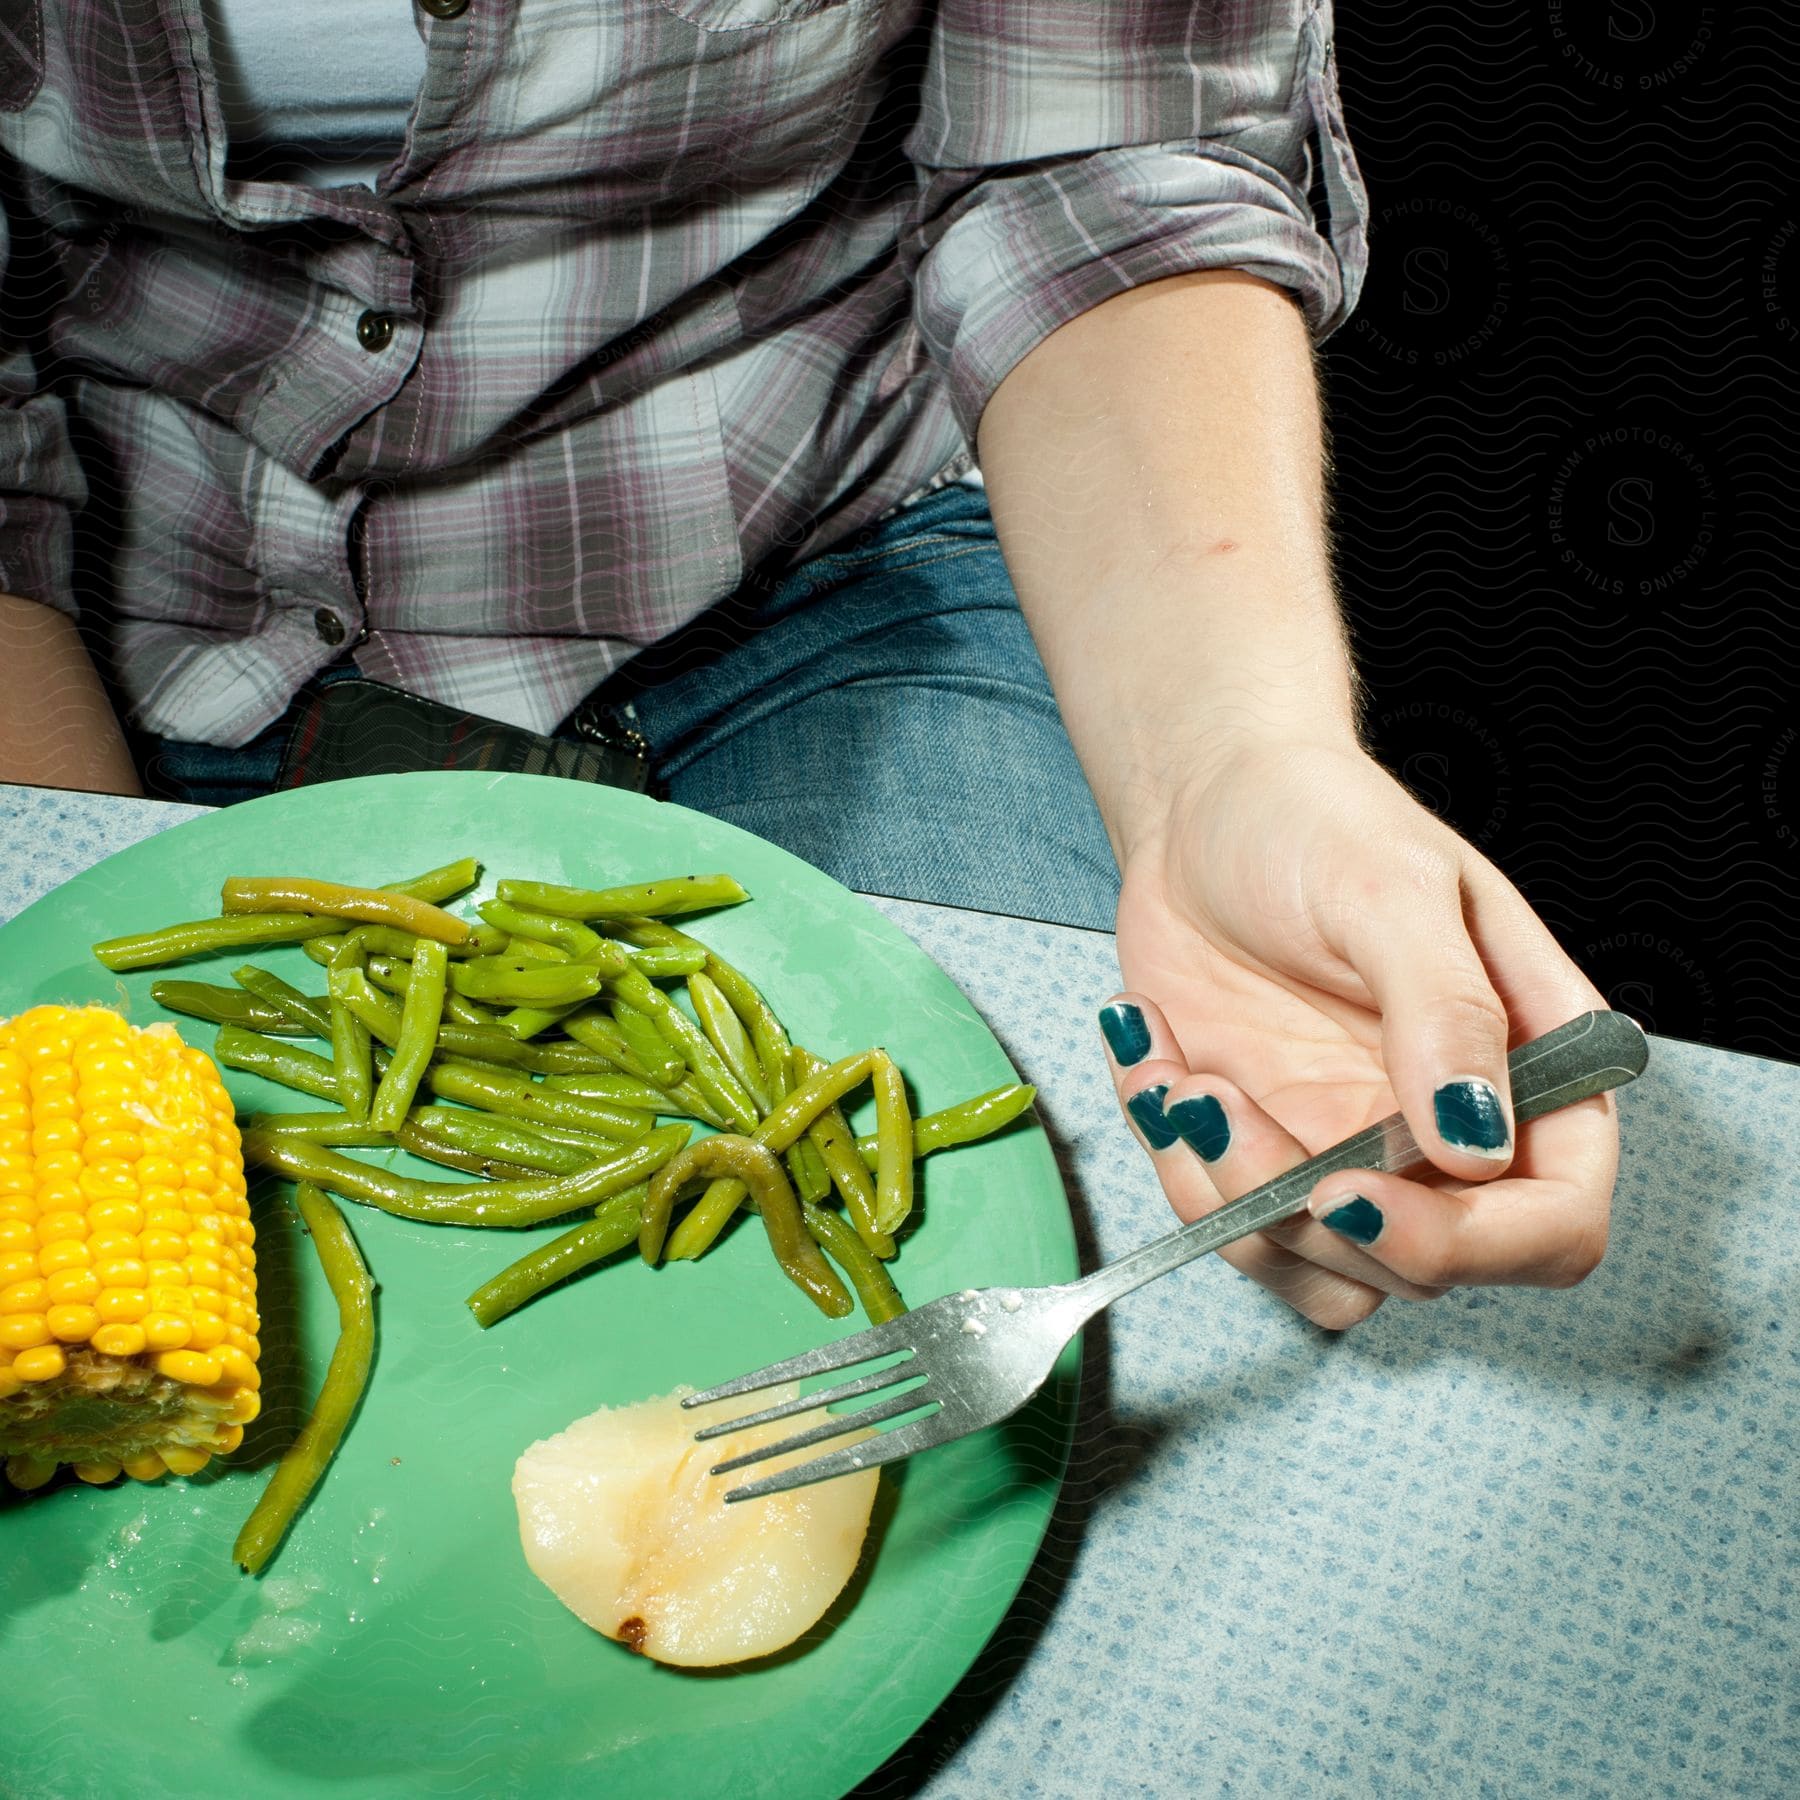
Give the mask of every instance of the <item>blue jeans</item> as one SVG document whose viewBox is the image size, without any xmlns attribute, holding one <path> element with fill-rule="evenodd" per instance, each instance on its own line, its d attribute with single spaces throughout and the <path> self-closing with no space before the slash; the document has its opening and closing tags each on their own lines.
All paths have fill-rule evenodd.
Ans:
<svg viewBox="0 0 1800 1800">
<path fill-rule="evenodd" d="M 1118 894 L 1117 865 L 1014 594 L 981 489 L 955 483 L 786 574 L 753 577 L 728 601 L 632 660 L 591 697 L 648 740 L 657 788 L 674 802 L 727 820 L 789 849 L 857 890 L 1110 930 Z M 290 722 L 286 718 L 236 752 L 161 740 L 151 749 L 160 791 L 210 805 L 253 796 L 272 787 Z"/>
</svg>

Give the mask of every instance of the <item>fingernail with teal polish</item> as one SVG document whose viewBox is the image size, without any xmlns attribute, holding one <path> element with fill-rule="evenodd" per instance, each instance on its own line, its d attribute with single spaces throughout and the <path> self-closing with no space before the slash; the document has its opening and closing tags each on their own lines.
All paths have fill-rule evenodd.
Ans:
<svg viewBox="0 0 1800 1800">
<path fill-rule="evenodd" d="M 1099 1014 L 1100 1027 L 1109 1049 L 1116 1062 L 1123 1067 L 1133 1066 L 1147 1055 L 1151 1046 L 1150 1034 L 1142 1012 L 1136 1005 L 1126 1002 L 1115 1002 L 1103 1007 Z"/>
<path fill-rule="evenodd" d="M 1372 1244 L 1381 1234 L 1385 1221 L 1381 1212 L 1370 1200 L 1353 1194 L 1344 1202 L 1322 1216 L 1321 1222 L 1334 1231 L 1355 1243 L 1364 1246 Z"/>
<path fill-rule="evenodd" d="M 1459 1078 L 1437 1088 L 1434 1095 L 1435 1118 L 1440 1135 L 1447 1145 L 1479 1154 L 1493 1154 L 1505 1150 L 1510 1139 L 1506 1116 L 1495 1088 L 1482 1078 Z"/>
<path fill-rule="evenodd" d="M 1166 1109 L 1166 1116 L 1182 1140 L 1205 1162 L 1213 1162 L 1223 1155 L 1231 1141 L 1230 1124 L 1222 1104 L 1212 1095 L 1198 1095 L 1185 1098 Z"/>
<path fill-rule="evenodd" d="M 1126 1102 L 1126 1108 L 1153 1150 L 1165 1149 L 1177 1141 L 1177 1133 L 1165 1117 L 1164 1106 L 1167 1090 L 1166 1083 L 1143 1088 Z"/>
</svg>

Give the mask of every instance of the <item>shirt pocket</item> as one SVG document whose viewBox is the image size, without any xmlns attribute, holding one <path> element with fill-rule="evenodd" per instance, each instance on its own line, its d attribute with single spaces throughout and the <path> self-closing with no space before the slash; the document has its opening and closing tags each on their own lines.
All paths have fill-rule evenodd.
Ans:
<svg viewBox="0 0 1800 1800">
<path fill-rule="evenodd" d="M 1304 25 L 1304 81 L 1319 150 L 1320 172 L 1327 206 L 1329 238 L 1340 267 L 1343 296 L 1340 321 L 1354 309 L 1361 292 L 1367 263 L 1368 195 L 1345 124 L 1339 88 L 1332 31 L 1333 17 L 1329 4 L 1319 4 L 1310 11 Z"/>
<path fill-rule="evenodd" d="M 0 112 L 22 111 L 36 96 L 44 78 L 45 63 L 42 0 L 11 0 L 0 7 Z"/>
</svg>

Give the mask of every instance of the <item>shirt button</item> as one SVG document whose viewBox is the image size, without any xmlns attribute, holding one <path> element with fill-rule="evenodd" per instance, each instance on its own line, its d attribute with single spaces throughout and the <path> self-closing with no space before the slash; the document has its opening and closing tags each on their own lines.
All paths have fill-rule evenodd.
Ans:
<svg viewBox="0 0 1800 1800">
<path fill-rule="evenodd" d="M 314 612 L 313 619 L 318 637 L 328 646 L 340 645 L 346 637 L 346 627 L 337 613 L 328 608 L 321 607 Z"/>
<path fill-rule="evenodd" d="M 358 341 L 365 350 L 373 353 L 383 351 L 392 341 L 394 331 L 394 321 L 392 315 L 374 310 L 366 310 L 359 318 L 356 329 Z"/>
<path fill-rule="evenodd" d="M 430 15 L 442 20 L 450 20 L 461 16 L 467 9 L 470 0 L 418 0 L 418 4 Z"/>
</svg>

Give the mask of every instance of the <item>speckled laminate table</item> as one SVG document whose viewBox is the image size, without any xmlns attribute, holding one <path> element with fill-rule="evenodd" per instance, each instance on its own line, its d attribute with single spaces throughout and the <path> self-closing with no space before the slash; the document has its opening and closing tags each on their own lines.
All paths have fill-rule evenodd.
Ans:
<svg viewBox="0 0 1800 1800">
<path fill-rule="evenodd" d="M 1800 1192 L 1790 1147 L 1800 1140 L 1800 1069 L 1658 1039 L 1648 1073 L 1622 1095 L 1625 1136 L 1612 1250 L 1598 1274 L 1573 1293 L 1462 1290 L 1429 1307 L 1391 1306 L 1339 1338 L 1312 1329 L 1219 1263 L 1203 1264 L 1133 1296 L 1090 1329 L 1075 1461 L 1036 1569 L 989 1649 L 934 1719 L 858 1795 L 956 1800 L 1113 1796 L 1792 1796 L 1800 1793 Z M 1067 1175 L 1086 1262 L 1112 1258 L 1171 1224 L 1155 1182 L 1115 1110 L 1095 1038 L 1093 1010 L 1118 981 L 1108 936 L 903 902 L 876 901 L 960 983 L 1041 1093 L 1040 1108 Z M 192 809 L 0 787 L 0 920 L 111 851 L 180 821 Z"/>
</svg>

